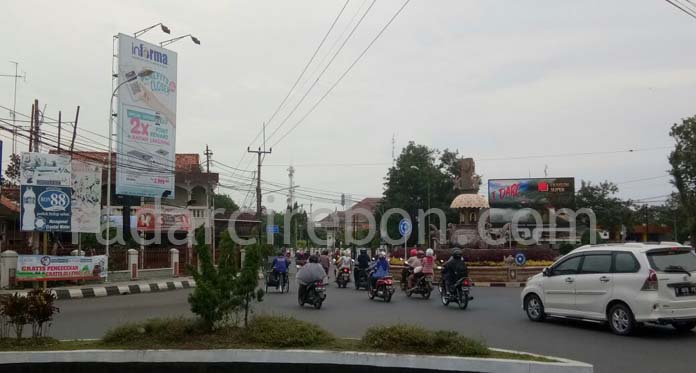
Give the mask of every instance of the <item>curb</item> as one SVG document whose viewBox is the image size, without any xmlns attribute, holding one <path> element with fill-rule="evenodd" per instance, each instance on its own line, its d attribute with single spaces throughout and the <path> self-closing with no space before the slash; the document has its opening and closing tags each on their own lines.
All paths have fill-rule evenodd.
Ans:
<svg viewBox="0 0 696 373">
<path fill-rule="evenodd" d="M 526 282 L 474 282 L 473 285 L 475 287 L 496 287 L 517 288 L 522 288 L 526 286 Z"/>
<path fill-rule="evenodd" d="M 226 367 L 231 371 L 235 368 L 255 366 L 260 368 L 266 366 L 267 371 L 276 371 L 279 363 L 284 366 L 298 364 L 306 365 L 307 371 L 313 371 L 310 366 L 318 367 L 330 365 L 338 372 L 350 371 L 357 367 L 366 367 L 399 369 L 406 372 L 431 371 L 454 372 L 521 373 L 593 373 L 593 366 L 585 363 L 548 356 L 559 362 L 539 362 L 490 358 L 484 358 L 420 355 L 403 355 L 388 353 L 354 352 L 344 352 L 313 350 L 283 350 L 226 349 L 222 350 L 90 350 L 15 352 L 0 352 L 0 365 L 4 370 L 28 372 L 32 370 L 32 364 L 42 363 L 59 364 L 63 363 L 75 364 L 106 363 L 120 370 L 125 370 L 138 364 L 163 364 L 162 368 L 170 367 L 174 371 L 194 368 L 190 363 L 195 363 L 195 370 L 201 370 L 207 363 Z"/>
<path fill-rule="evenodd" d="M 167 281 L 126 285 L 113 285 L 93 286 L 81 288 L 57 289 L 51 289 L 51 293 L 55 295 L 57 300 L 66 300 L 87 298 L 111 296 L 157 292 L 193 288 L 195 287 L 195 281 L 191 279 L 189 280 Z M 16 291 L 21 296 L 26 296 L 29 291 Z"/>
</svg>

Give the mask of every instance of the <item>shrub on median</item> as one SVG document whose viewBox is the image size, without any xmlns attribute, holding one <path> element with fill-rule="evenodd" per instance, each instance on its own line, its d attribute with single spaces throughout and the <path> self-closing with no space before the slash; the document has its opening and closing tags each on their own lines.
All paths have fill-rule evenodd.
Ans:
<svg viewBox="0 0 696 373">
<path fill-rule="evenodd" d="M 403 324 L 397 324 L 390 326 L 377 326 L 368 329 L 362 339 L 363 344 L 368 348 L 391 352 L 422 354 L 430 354 L 460 356 L 486 356 L 490 354 L 488 347 L 482 342 L 470 339 L 451 331 L 429 331 L 420 327 Z"/>
<path fill-rule="evenodd" d="M 305 347 L 318 346 L 335 340 L 335 337 L 322 328 L 314 324 L 288 317 L 260 315 L 253 318 L 245 330 L 245 340 L 249 342 L 269 347 L 285 348 L 288 347 Z"/>
<path fill-rule="evenodd" d="M 110 329 L 106 333 L 102 339 L 102 341 L 108 344 L 128 344 L 140 341 L 154 342 L 168 344 L 186 341 L 189 336 L 202 334 L 206 329 L 203 323 L 197 319 L 180 317 L 178 318 L 162 318 L 150 319 L 144 322 L 130 323 Z"/>
</svg>

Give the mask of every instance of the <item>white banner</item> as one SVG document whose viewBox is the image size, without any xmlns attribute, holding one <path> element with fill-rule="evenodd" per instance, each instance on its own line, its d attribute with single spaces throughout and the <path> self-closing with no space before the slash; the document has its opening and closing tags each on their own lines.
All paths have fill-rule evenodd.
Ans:
<svg viewBox="0 0 696 373">
<path fill-rule="evenodd" d="M 20 173 L 20 185 L 25 186 L 31 186 L 35 185 L 40 186 L 67 187 L 71 187 L 71 158 L 66 155 L 39 153 L 21 152 Z"/>
<path fill-rule="evenodd" d="M 177 53 L 123 34 L 119 34 L 119 84 L 133 79 L 119 88 L 116 189 L 116 194 L 151 197 L 163 197 L 174 198 L 175 170 L 176 114 L 177 76 Z M 141 76 L 144 71 L 153 71 L 149 76 Z"/>
<path fill-rule="evenodd" d="M 102 172 L 102 167 L 97 165 L 77 160 L 72 160 L 72 218 L 71 228 L 72 232 L 81 232 L 96 233 L 100 231 Z"/>
<path fill-rule="evenodd" d="M 106 278 L 108 270 L 108 261 L 105 255 L 88 257 L 82 256 L 58 256 L 36 255 L 19 255 L 17 264 L 16 275 L 17 281 L 56 281 L 79 280 L 96 280 Z"/>
</svg>

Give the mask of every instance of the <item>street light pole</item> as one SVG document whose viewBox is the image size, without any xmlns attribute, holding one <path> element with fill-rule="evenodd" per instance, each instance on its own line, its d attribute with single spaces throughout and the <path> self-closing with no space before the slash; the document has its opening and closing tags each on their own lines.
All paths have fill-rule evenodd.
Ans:
<svg viewBox="0 0 696 373">
<path fill-rule="evenodd" d="M 132 82 L 140 77 L 145 77 L 150 75 L 154 72 L 148 69 L 144 69 L 138 73 L 128 78 L 116 86 L 116 87 L 112 93 L 110 100 L 109 128 L 108 143 L 108 150 L 107 161 L 108 165 L 107 184 L 107 218 L 106 223 L 107 237 L 105 247 L 105 254 L 108 259 L 110 246 L 110 240 L 109 233 L 110 235 L 111 205 L 111 195 L 112 173 L 113 167 L 112 162 L 113 144 L 112 146 L 113 126 L 113 116 L 114 118 L 113 106 L 114 98 L 120 87 L 128 83 Z"/>
</svg>

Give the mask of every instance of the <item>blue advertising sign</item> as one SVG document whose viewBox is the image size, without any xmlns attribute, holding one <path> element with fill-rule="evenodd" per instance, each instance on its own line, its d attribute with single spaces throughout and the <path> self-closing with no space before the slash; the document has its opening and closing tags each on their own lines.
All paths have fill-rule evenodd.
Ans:
<svg viewBox="0 0 696 373">
<path fill-rule="evenodd" d="M 267 231 L 267 233 L 278 234 L 279 232 L 279 226 L 277 225 L 268 225 L 266 229 Z"/>
<path fill-rule="evenodd" d="M 21 202 L 22 206 L 21 221 L 21 231 L 59 232 L 71 232 L 71 187 L 40 186 L 21 185 Z"/>
</svg>

